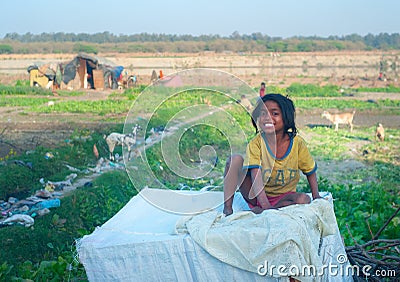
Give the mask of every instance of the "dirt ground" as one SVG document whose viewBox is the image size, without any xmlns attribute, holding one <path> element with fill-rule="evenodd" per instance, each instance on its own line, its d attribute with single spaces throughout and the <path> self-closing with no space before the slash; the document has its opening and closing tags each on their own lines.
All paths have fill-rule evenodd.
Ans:
<svg viewBox="0 0 400 282">
<path fill-rule="evenodd" d="M 152 70 L 163 70 L 164 76 L 184 69 L 199 68 L 209 68 L 216 69 L 233 74 L 253 87 L 258 87 L 263 80 L 269 85 L 288 86 L 294 82 L 318 84 L 322 85 L 329 84 L 339 85 L 344 88 L 364 86 L 371 87 L 382 87 L 388 85 L 399 85 L 400 50 L 387 52 L 377 51 L 360 51 L 289 53 L 242 53 L 238 54 L 230 52 L 217 53 L 211 52 L 202 52 L 194 54 L 175 53 L 158 53 L 154 54 L 142 53 L 106 53 L 96 55 L 100 63 L 112 65 L 120 65 L 130 72 L 138 76 L 138 82 L 142 84 L 149 84 Z M 27 68 L 31 65 L 39 65 L 66 62 L 74 58 L 77 54 L 0 54 L 0 83 L 5 84 L 12 82 L 17 78 L 28 78 Z M 378 80 L 381 65 L 384 65 L 384 80 Z"/>
</svg>

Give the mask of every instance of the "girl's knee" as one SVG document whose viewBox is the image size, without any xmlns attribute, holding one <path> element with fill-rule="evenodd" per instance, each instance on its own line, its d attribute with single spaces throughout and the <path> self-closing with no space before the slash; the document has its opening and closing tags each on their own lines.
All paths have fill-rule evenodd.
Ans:
<svg viewBox="0 0 400 282">
<path fill-rule="evenodd" d="M 296 203 L 299 204 L 307 204 L 311 203 L 311 199 L 307 194 L 303 193 L 299 193 L 297 197 L 297 199 Z"/>
<path fill-rule="evenodd" d="M 235 163 L 240 163 L 242 164 L 244 160 L 242 156 L 238 154 L 233 154 L 235 155 L 232 155 L 229 157 L 227 162 L 233 163 L 237 164 Z"/>
<path fill-rule="evenodd" d="M 235 167 L 242 167 L 244 159 L 243 158 L 241 155 L 232 155 L 227 159 L 226 164 L 226 168 Z"/>
</svg>

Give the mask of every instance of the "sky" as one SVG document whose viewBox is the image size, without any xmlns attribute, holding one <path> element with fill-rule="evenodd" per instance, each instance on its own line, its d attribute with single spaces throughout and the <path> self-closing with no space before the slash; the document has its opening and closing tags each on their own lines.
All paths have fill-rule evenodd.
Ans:
<svg viewBox="0 0 400 282">
<path fill-rule="evenodd" d="M 109 32 L 116 35 L 128 35 L 141 33 L 162 34 L 217 35 L 228 36 L 235 32 L 242 34 L 249 34 L 257 32 L 270 36 L 286 38 L 294 36 L 316 36 L 327 37 L 331 35 L 340 36 L 354 34 L 364 36 L 370 33 L 376 35 L 380 33 L 400 33 L 400 0 L 250 0 L 139 0 L 88 0 L 84 1 L 80 0 L 2 0 L 0 7 L 0 40 L 8 33 L 24 34 L 29 32 L 34 34 L 62 32 L 67 33 L 96 33 Z"/>
</svg>

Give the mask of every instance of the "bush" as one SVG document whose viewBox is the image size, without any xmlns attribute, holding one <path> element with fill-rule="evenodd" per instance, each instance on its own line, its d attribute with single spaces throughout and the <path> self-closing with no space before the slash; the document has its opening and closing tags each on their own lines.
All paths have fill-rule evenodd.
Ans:
<svg viewBox="0 0 400 282">
<path fill-rule="evenodd" d="M 9 54 L 13 53 L 13 49 L 12 46 L 3 44 L 0 44 L 0 54 Z"/>
<path fill-rule="evenodd" d="M 85 45 L 78 43 L 80 44 L 75 44 L 73 48 L 73 51 L 78 53 L 80 52 L 96 54 L 98 53 L 98 50 L 94 47 L 89 45 Z"/>
<path fill-rule="evenodd" d="M 293 97 L 338 97 L 343 95 L 338 91 L 340 87 L 332 85 L 323 86 L 323 87 L 312 84 L 307 84 L 293 83 L 293 84 L 289 86 L 286 90 L 287 94 Z"/>
</svg>

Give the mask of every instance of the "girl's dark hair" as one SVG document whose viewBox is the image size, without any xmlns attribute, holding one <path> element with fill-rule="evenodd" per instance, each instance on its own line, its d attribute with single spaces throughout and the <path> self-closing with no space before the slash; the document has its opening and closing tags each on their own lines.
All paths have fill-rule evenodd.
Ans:
<svg viewBox="0 0 400 282">
<path fill-rule="evenodd" d="M 265 95 L 259 99 L 255 108 L 252 113 L 252 123 L 256 130 L 256 134 L 258 132 L 257 123 L 257 118 L 259 117 L 261 109 L 265 107 L 264 103 L 269 100 L 274 101 L 278 104 L 281 110 L 285 129 L 285 132 L 289 134 L 289 136 L 294 137 L 297 133 L 297 129 L 295 123 L 295 107 L 293 101 L 289 98 L 280 94 L 270 93 Z"/>
</svg>

